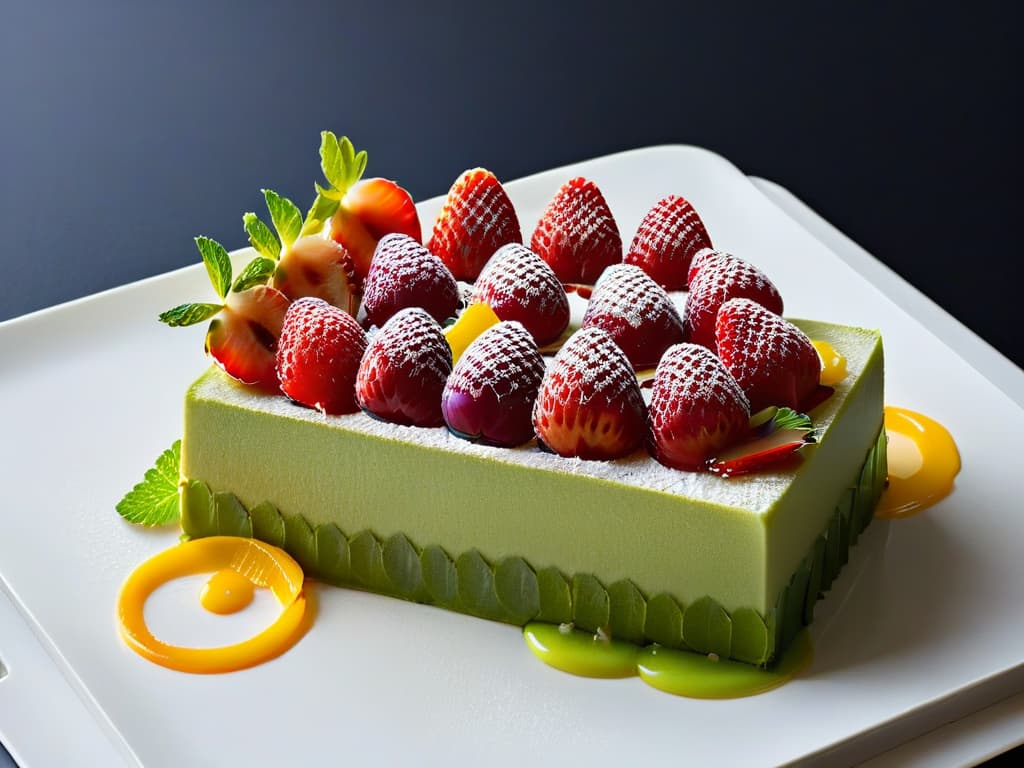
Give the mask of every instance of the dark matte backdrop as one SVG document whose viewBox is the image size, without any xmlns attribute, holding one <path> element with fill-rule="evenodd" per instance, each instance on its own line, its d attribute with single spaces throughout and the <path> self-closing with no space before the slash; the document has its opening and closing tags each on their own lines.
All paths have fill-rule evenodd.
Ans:
<svg viewBox="0 0 1024 768">
<path fill-rule="evenodd" d="M 239 212 L 258 208 L 263 185 L 305 201 L 316 172 L 317 133 L 325 127 L 350 135 L 371 153 L 373 174 L 399 178 L 418 199 L 443 194 L 461 169 L 483 163 L 505 180 L 609 152 L 659 143 L 692 143 L 713 149 L 747 171 L 783 184 L 1009 356 L 1024 364 L 1017 313 L 1021 246 L 1016 234 L 1022 202 L 1020 3 L 974 2 L 949 11 L 934 3 L 812 5 L 620 2 L 606 8 L 595 2 L 421 3 L 401 1 L 297 2 L 4 0 L 0 25 L 0 320 L 194 262 L 193 234 L 206 233 L 232 247 L 244 244 Z"/>
<path fill-rule="evenodd" d="M 0 25 L 2 170 L 0 320 L 194 262 L 193 234 L 206 233 L 233 247 L 245 244 L 238 213 L 259 207 L 262 186 L 306 201 L 315 173 L 318 132 L 325 127 L 347 134 L 371 153 L 373 174 L 396 177 L 419 199 L 441 194 L 464 167 L 485 164 L 505 179 L 624 149 L 660 143 L 693 143 L 713 149 L 746 171 L 780 182 L 1021 365 L 1024 357 L 1019 331 L 1007 321 L 1019 289 L 1011 278 L 1022 249 L 1014 234 L 1022 200 L 1020 3 L 972 3 L 948 12 L 931 3 L 820 5 L 622 2 L 606 9 L 593 2 L 456 3 L 178 0 L 169 2 L 7 0 Z"/>
</svg>

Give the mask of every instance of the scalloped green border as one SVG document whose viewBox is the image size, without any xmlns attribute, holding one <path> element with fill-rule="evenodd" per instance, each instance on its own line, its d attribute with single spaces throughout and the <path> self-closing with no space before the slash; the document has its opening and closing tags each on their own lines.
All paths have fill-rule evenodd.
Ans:
<svg viewBox="0 0 1024 768">
<path fill-rule="evenodd" d="M 399 532 L 384 540 L 368 529 L 348 536 L 332 522 L 311 527 L 301 515 L 284 515 L 266 501 L 247 511 L 231 492 L 213 492 L 200 480 L 188 480 L 182 494 L 182 528 L 187 536 L 197 538 L 214 535 L 254 536 L 285 549 L 298 561 L 308 576 L 336 585 L 354 587 L 521 626 L 530 621 L 569 622 L 589 631 L 603 630 L 614 637 L 640 644 L 656 643 L 673 648 L 687 649 L 765 666 L 782 653 L 800 629 L 812 621 L 815 603 L 828 590 L 848 558 L 848 552 L 869 522 L 886 480 L 886 436 L 883 428 L 851 487 L 842 496 L 827 527 L 819 536 L 766 617 L 747 607 L 728 613 L 711 597 L 702 597 L 686 607 L 668 592 L 646 597 L 640 586 L 626 579 L 606 586 L 591 574 L 565 575 L 555 568 L 536 569 L 521 557 L 511 556 L 491 564 L 475 549 L 453 556 L 435 543 L 421 548 Z"/>
</svg>

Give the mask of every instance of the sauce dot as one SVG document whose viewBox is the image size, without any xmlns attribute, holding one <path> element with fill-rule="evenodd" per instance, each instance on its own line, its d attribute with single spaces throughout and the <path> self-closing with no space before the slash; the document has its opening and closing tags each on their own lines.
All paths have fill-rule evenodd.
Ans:
<svg viewBox="0 0 1024 768">
<path fill-rule="evenodd" d="M 812 344 L 818 353 L 822 367 L 820 378 L 820 384 L 824 386 L 833 386 L 843 380 L 847 374 L 846 359 L 830 343 L 820 340 L 812 340 Z"/>
<path fill-rule="evenodd" d="M 208 611 L 221 615 L 235 613 L 250 605 L 254 596 L 254 586 L 251 581 L 232 568 L 225 568 L 214 573 L 205 584 L 200 596 L 200 603 Z"/>
<path fill-rule="evenodd" d="M 951 435 L 941 424 L 922 414 L 896 407 L 886 406 L 884 421 L 887 438 L 888 485 L 874 514 L 882 518 L 898 518 L 915 514 L 937 503 L 952 491 L 955 478 L 961 467 L 959 452 Z"/>
</svg>

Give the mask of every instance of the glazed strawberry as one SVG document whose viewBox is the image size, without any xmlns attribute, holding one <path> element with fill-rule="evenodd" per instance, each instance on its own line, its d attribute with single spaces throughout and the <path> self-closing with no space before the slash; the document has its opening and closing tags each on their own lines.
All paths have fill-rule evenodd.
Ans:
<svg viewBox="0 0 1024 768">
<path fill-rule="evenodd" d="M 476 280 L 484 266 L 498 248 L 509 243 L 522 243 L 522 236 L 517 215 L 507 194 L 493 173 L 482 168 L 476 168 L 465 172 L 452 186 L 434 225 L 428 248 L 446 264 L 456 279 L 471 282 Z"/>
<path fill-rule="evenodd" d="M 442 409 L 446 424 L 453 433 L 465 439 L 505 447 L 521 445 L 534 437 L 532 411 L 545 370 L 544 361 L 533 338 L 520 323 L 505 321 L 491 327 L 473 341 L 460 358 L 445 386 L 442 399 Z"/>
<path fill-rule="evenodd" d="M 417 212 L 410 194 L 392 180 L 381 178 L 362 178 L 367 159 L 365 150 L 357 153 L 347 137 L 338 138 L 328 130 L 321 134 L 321 165 L 328 187 L 317 186 L 318 194 L 302 225 L 302 235 L 319 233 L 329 219 L 329 236 L 344 247 L 351 257 L 357 288 L 367 276 L 377 243 L 386 234 L 399 232 L 419 241 L 422 235 Z"/>
<path fill-rule="evenodd" d="M 390 318 L 370 340 L 359 366 L 356 384 L 356 395 L 360 407 L 370 415 L 395 424 L 435 427 L 444 424 L 441 408 L 442 391 L 452 368 L 451 351 L 437 322 L 421 308 L 412 307 L 401 310 Z"/>
<path fill-rule="evenodd" d="M 607 266 L 622 262 L 622 242 L 617 225 L 604 197 L 595 183 L 582 177 L 577 177 L 565 183 L 548 204 L 532 236 L 530 248 L 547 263 L 563 283 L 593 285 Z"/>
<path fill-rule="evenodd" d="M 275 369 L 275 353 L 289 301 L 281 292 L 264 284 L 269 276 L 266 265 L 257 258 L 232 283 L 232 265 L 227 251 L 215 240 L 198 236 L 196 243 L 212 283 L 222 303 L 192 303 L 180 305 L 159 315 L 159 319 L 172 327 L 193 325 L 212 318 L 205 340 L 206 351 L 227 374 L 244 383 L 276 392 L 278 385 Z"/>
<path fill-rule="evenodd" d="M 358 294 L 355 289 L 352 261 L 347 251 L 340 245 L 321 235 L 300 236 L 302 225 L 301 211 L 292 202 L 266 188 L 263 192 L 273 228 L 272 230 L 251 211 L 243 216 L 243 222 L 251 244 L 260 255 L 246 269 L 254 281 L 266 282 L 269 276 L 272 285 L 292 300 L 309 296 L 320 298 L 335 306 L 352 314 L 358 309 Z"/>
<path fill-rule="evenodd" d="M 745 298 L 755 301 L 773 313 L 781 315 L 783 310 L 783 301 L 777 289 L 764 273 L 746 261 L 726 253 L 707 251 L 702 253 L 702 263 L 690 282 L 689 291 L 682 317 L 687 340 L 715 351 L 715 325 L 719 307 L 731 298 Z"/>
<path fill-rule="evenodd" d="M 608 267 L 596 285 L 583 319 L 582 327 L 599 327 L 606 331 L 626 355 L 635 370 L 653 368 L 668 347 L 683 340 L 682 322 L 673 302 L 665 291 L 638 267 L 624 264 Z"/>
<path fill-rule="evenodd" d="M 420 243 L 406 234 L 394 233 L 385 236 L 378 242 L 364 286 L 363 306 L 370 324 L 381 326 L 398 311 L 407 307 L 418 306 L 439 322 L 455 315 L 460 299 L 459 288 L 453 276 L 440 259 L 432 254 Z"/>
<path fill-rule="evenodd" d="M 717 357 L 706 348 L 695 344 L 677 344 L 667 350 L 659 363 L 655 374 L 649 409 L 650 432 L 649 447 L 655 459 L 666 466 L 683 470 L 698 470 L 706 468 L 709 460 L 748 435 L 750 415 L 748 401 L 739 385 Z"/>
<path fill-rule="evenodd" d="M 725 366 L 736 379 L 750 401 L 751 412 L 756 412 L 768 406 L 784 406 L 799 410 L 818 389 L 821 367 L 820 359 L 810 340 L 799 328 L 752 300 L 737 298 L 725 302 L 718 311 L 716 326 L 716 340 L 718 355 Z"/>
<path fill-rule="evenodd" d="M 500 248 L 488 262 L 475 285 L 472 300 L 488 304 L 500 319 L 518 321 L 531 333 L 539 346 L 543 346 L 557 339 L 568 326 L 570 315 L 568 299 L 561 284 L 549 266 L 528 248 L 520 244 L 509 244 Z"/>
<path fill-rule="evenodd" d="M 619 458 L 630 454 L 644 443 L 647 430 L 645 405 L 633 371 L 624 353 L 601 328 L 591 327 L 574 333 L 559 352 L 545 374 L 533 411 L 533 424 L 539 440 L 552 451 L 566 457 L 603 460 Z"/>
<path fill-rule="evenodd" d="M 689 268 L 694 255 L 703 248 L 713 247 L 710 238 L 700 217 L 689 202 L 683 197 L 672 195 L 659 201 L 642 219 L 631 245 L 624 258 L 625 262 L 640 267 L 665 289 L 671 291 L 680 290 L 686 287 Z"/>
<path fill-rule="evenodd" d="M 293 302 L 286 313 L 276 358 L 277 371 L 282 391 L 292 400 L 328 414 L 342 414 L 356 412 L 358 408 L 355 397 L 355 382 L 360 360 L 366 347 L 366 337 L 362 329 L 352 316 L 320 299 L 308 297 Z"/>
</svg>

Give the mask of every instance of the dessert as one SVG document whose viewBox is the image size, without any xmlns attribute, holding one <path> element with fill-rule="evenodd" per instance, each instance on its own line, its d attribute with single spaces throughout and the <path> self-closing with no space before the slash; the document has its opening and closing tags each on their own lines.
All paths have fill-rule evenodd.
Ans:
<svg viewBox="0 0 1024 768">
<path fill-rule="evenodd" d="M 744 279 L 719 280 L 712 269 L 747 276 L 738 259 L 715 251 L 695 209 L 681 196 L 665 197 L 644 219 L 626 256 L 602 269 L 589 308 L 582 290 L 568 295 L 557 275 L 594 279 L 592 250 L 555 245 L 555 226 L 539 228 L 560 273 L 523 244 L 515 207 L 491 173 L 469 170 L 452 188 L 424 252 L 404 211 L 389 195 L 378 211 L 356 189 L 366 161 L 347 141 L 325 133 L 321 156 L 330 189 L 321 188 L 304 222 L 288 200 L 267 196 L 277 240 L 246 217 L 246 228 L 258 253 L 235 283 L 224 250 L 208 243 L 200 249 L 224 305 L 181 305 L 161 316 L 175 325 L 215 318 L 247 291 L 275 291 L 286 302 L 269 333 L 250 330 L 263 374 L 254 386 L 212 350 L 215 363 L 187 391 L 180 459 L 182 529 L 191 539 L 223 535 L 253 537 L 286 550 L 310 577 L 521 625 L 536 620 L 636 643 L 691 650 L 764 666 L 778 658 L 815 609 L 871 515 L 886 478 L 881 337 L 877 332 L 809 320 L 787 321 L 742 290 Z M 397 278 L 409 263 L 424 264 L 451 304 L 451 278 L 477 281 L 446 340 L 435 307 Z M 286 293 L 286 256 L 317 237 L 332 247 L 299 249 L 320 255 L 302 270 L 311 282 L 304 297 Z M 726 286 L 704 302 L 699 344 L 687 337 L 685 284 Z M 847 371 L 826 388 L 813 341 L 837 350 Z M 331 298 L 318 288 L 341 274 L 348 289 Z M 561 349 L 544 363 L 537 348 L 554 340 Z M 266 353 L 274 357 L 277 388 L 266 381 Z M 651 392 L 643 390 L 644 368 L 655 368 Z M 557 197 L 545 218 L 568 206 Z"/>
</svg>

